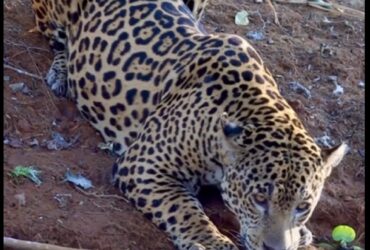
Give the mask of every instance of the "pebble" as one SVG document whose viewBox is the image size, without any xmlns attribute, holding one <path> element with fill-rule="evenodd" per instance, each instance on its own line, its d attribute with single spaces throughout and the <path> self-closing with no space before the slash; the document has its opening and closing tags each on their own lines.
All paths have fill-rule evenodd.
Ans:
<svg viewBox="0 0 370 250">
<path fill-rule="evenodd" d="M 8 137 L 10 138 L 4 138 L 3 143 L 6 145 L 8 145 L 13 148 L 21 148 L 23 145 L 22 141 L 18 138 L 14 138 Z"/>
<path fill-rule="evenodd" d="M 55 201 L 56 199 L 58 203 L 58 207 L 60 208 L 64 208 L 67 207 L 69 200 L 72 196 L 71 194 L 56 194 L 54 197 Z"/>
<path fill-rule="evenodd" d="M 344 91 L 343 87 L 338 84 L 337 84 L 335 89 L 333 90 L 333 94 L 336 96 L 342 95 L 344 92 Z"/>
<path fill-rule="evenodd" d="M 247 38 L 252 40 L 259 41 L 263 40 L 265 37 L 263 33 L 259 31 L 249 31 L 246 35 Z"/>
<path fill-rule="evenodd" d="M 39 146 L 39 141 L 35 138 L 33 138 L 29 143 L 28 141 L 28 145 L 32 147 L 37 146 Z"/>
<path fill-rule="evenodd" d="M 18 120 L 17 125 L 17 126 L 21 133 L 22 132 L 30 132 L 32 131 L 32 127 L 30 123 L 25 119 L 22 118 Z"/>
<path fill-rule="evenodd" d="M 360 88 L 364 88 L 365 86 L 365 82 L 361 80 L 358 84 L 358 85 Z"/>
<path fill-rule="evenodd" d="M 335 86 L 335 89 L 333 90 L 333 94 L 336 96 L 342 95 L 344 92 L 344 90 L 342 86 L 338 84 L 338 77 L 334 75 L 330 76 L 328 76 L 328 80 L 332 82 Z"/>
<path fill-rule="evenodd" d="M 24 82 L 18 82 L 20 83 L 9 84 L 9 86 L 15 94 L 17 92 L 22 92 L 24 94 L 29 94 L 30 92 L 30 90 Z"/>
<path fill-rule="evenodd" d="M 319 76 L 312 80 L 313 83 L 315 83 L 321 80 L 321 77 Z"/>
<path fill-rule="evenodd" d="M 26 83 L 21 82 L 19 83 L 14 83 L 9 85 L 9 86 L 12 90 L 13 92 L 17 92 L 22 90 L 24 88 L 25 84 Z"/>
<path fill-rule="evenodd" d="M 25 194 L 23 193 L 18 194 L 14 195 L 15 199 L 18 201 L 18 205 L 20 206 L 24 206 L 26 205 L 26 201 Z"/>
</svg>

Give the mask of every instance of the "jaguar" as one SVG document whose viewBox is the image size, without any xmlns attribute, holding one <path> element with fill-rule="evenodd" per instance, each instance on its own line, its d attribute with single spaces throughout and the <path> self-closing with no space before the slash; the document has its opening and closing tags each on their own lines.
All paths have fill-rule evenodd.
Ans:
<svg viewBox="0 0 370 250">
<path fill-rule="evenodd" d="M 166 233 L 178 249 L 200 250 L 205 249 L 215 250 L 238 249 L 236 245 L 216 227 L 206 214 L 197 196 L 200 186 L 213 185 L 218 187 L 226 206 L 234 213 L 240 224 L 240 237 L 245 248 L 256 250 L 293 250 L 311 243 L 312 235 L 306 225 L 318 202 L 326 179 L 343 158 L 348 148 L 344 142 L 330 149 L 321 149 L 307 131 L 294 110 L 280 93 L 275 80 L 258 53 L 247 40 L 237 35 L 220 33 L 211 34 L 202 26 L 201 18 L 208 0 L 33 0 L 32 5 L 35 15 L 37 30 L 49 39 L 54 55 L 54 60 L 45 79 L 53 92 L 59 96 L 65 96 L 74 101 L 81 113 L 100 133 L 106 142 L 112 143 L 113 149 L 119 156 L 112 169 L 112 181 L 139 211 Z"/>
</svg>

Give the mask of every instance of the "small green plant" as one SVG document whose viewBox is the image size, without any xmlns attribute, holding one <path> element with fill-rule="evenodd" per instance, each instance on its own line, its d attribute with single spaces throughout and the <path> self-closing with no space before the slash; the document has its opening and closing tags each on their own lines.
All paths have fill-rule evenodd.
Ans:
<svg viewBox="0 0 370 250">
<path fill-rule="evenodd" d="M 32 181 L 38 185 L 39 185 L 42 183 L 38 176 L 40 172 L 41 171 L 37 170 L 32 166 L 27 167 L 18 165 L 20 166 L 16 166 L 10 173 L 10 176 L 16 179 L 17 180 L 22 177 L 24 177 L 28 178 Z"/>
<path fill-rule="evenodd" d="M 360 247 L 353 244 L 353 242 L 356 238 L 356 234 L 355 230 L 351 227 L 346 225 L 337 225 L 332 231 L 332 237 L 333 241 L 327 240 L 321 241 L 316 244 L 320 248 L 318 249 L 327 250 L 365 250 Z"/>
<path fill-rule="evenodd" d="M 356 237 L 356 233 L 354 229 L 352 227 L 345 225 L 339 225 L 335 227 L 332 232 L 332 237 L 334 241 L 339 242 L 341 249 L 346 249 L 361 250 L 363 249 L 357 246 L 351 246 L 351 244 L 350 243 L 354 241 Z"/>
</svg>

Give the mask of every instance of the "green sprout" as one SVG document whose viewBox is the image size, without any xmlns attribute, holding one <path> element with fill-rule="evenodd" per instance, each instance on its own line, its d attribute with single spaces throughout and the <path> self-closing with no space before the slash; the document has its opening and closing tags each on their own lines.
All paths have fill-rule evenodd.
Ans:
<svg viewBox="0 0 370 250">
<path fill-rule="evenodd" d="M 344 247 L 347 243 L 351 243 L 356 237 L 356 233 L 354 229 L 352 227 L 344 225 L 339 225 L 335 227 L 332 232 L 332 237 L 335 241 L 339 241 L 341 244 L 342 246 L 344 243 Z"/>
<path fill-rule="evenodd" d="M 17 166 L 11 171 L 10 176 L 14 177 L 12 178 L 17 178 L 24 177 L 28 178 L 32 181 L 38 185 L 42 184 L 41 183 L 41 180 L 39 179 L 38 174 L 41 172 L 38 170 L 34 169 L 33 165 L 28 167 L 20 166 L 21 165 Z"/>
<path fill-rule="evenodd" d="M 332 236 L 333 240 L 338 243 L 331 242 L 333 241 L 322 242 L 318 242 L 317 245 L 319 249 L 332 250 L 365 250 L 360 247 L 353 244 L 353 242 L 356 238 L 356 234 L 355 230 L 351 227 L 347 225 L 337 225 L 332 231 Z"/>
<path fill-rule="evenodd" d="M 352 227 L 345 225 L 339 225 L 335 227 L 332 232 L 332 237 L 335 241 L 339 242 L 341 247 L 345 249 L 361 250 L 363 249 L 357 246 L 353 246 L 352 248 L 349 248 L 348 244 L 354 241 L 356 237 L 356 233 L 354 229 Z"/>
</svg>

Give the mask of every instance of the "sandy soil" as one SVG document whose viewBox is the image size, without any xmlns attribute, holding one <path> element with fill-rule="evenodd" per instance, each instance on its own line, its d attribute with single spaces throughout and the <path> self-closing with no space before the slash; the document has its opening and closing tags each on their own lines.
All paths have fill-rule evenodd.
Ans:
<svg viewBox="0 0 370 250">
<path fill-rule="evenodd" d="M 4 236 L 56 244 L 64 246 L 96 249 L 174 249 L 165 235 L 122 199 L 118 192 L 109 186 L 109 173 L 114 157 L 98 148 L 101 138 L 81 117 L 70 101 L 55 97 L 38 77 L 45 76 L 52 59 L 47 42 L 40 34 L 26 32 L 34 26 L 30 2 L 25 0 L 4 0 L 5 21 L 4 63 L 34 74 L 34 78 L 8 69 L 4 70 L 4 232 Z M 263 31 L 265 38 L 260 41 L 250 40 L 260 53 L 279 84 L 282 92 L 299 114 L 308 129 L 314 137 L 330 136 L 333 144 L 346 141 L 351 149 L 344 161 L 328 180 L 320 202 L 309 223 L 317 241 L 330 239 L 331 228 L 339 224 L 349 224 L 357 230 L 357 243 L 364 247 L 364 86 L 364 34 L 364 21 L 359 17 L 337 16 L 307 6 L 288 4 L 275 4 L 281 26 L 274 25 L 272 12 L 267 3 L 257 4 L 252 1 L 236 0 L 211 0 L 203 20 L 208 31 L 235 33 L 243 36 L 252 31 Z M 224 233 L 234 238 L 238 229 L 237 223 L 223 205 L 219 195 L 213 190 L 204 190 L 201 195 L 206 211 Z M 38 186 L 28 180 L 15 181 L 9 174 L 16 165 L 35 166 L 41 171 L 42 184 Z M 93 182 L 94 187 L 86 193 L 63 181 L 67 169 L 84 175 Z M 79 137 L 75 144 L 65 150 L 50 150 L 44 145 L 46 140 L 50 140 L 52 132 L 58 132 L 67 138 Z M 243 8 L 250 13 L 250 23 L 247 27 L 234 25 L 234 15 Z M 364 0 L 342 0 L 337 3 L 363 11 Z M 310 92 L 305 95 L 291 89 L 291 82 L 298 82 Z M 343 88 L 343 94 L 336 96 L 332 93 L 336 87 L 329 76 L 336 76 L 338 84 Z M 13 92 L 13 83 L 24 83 L 28 90 Z M 18 198 L 24 194 L 25 202 Z"/>
</svg>

